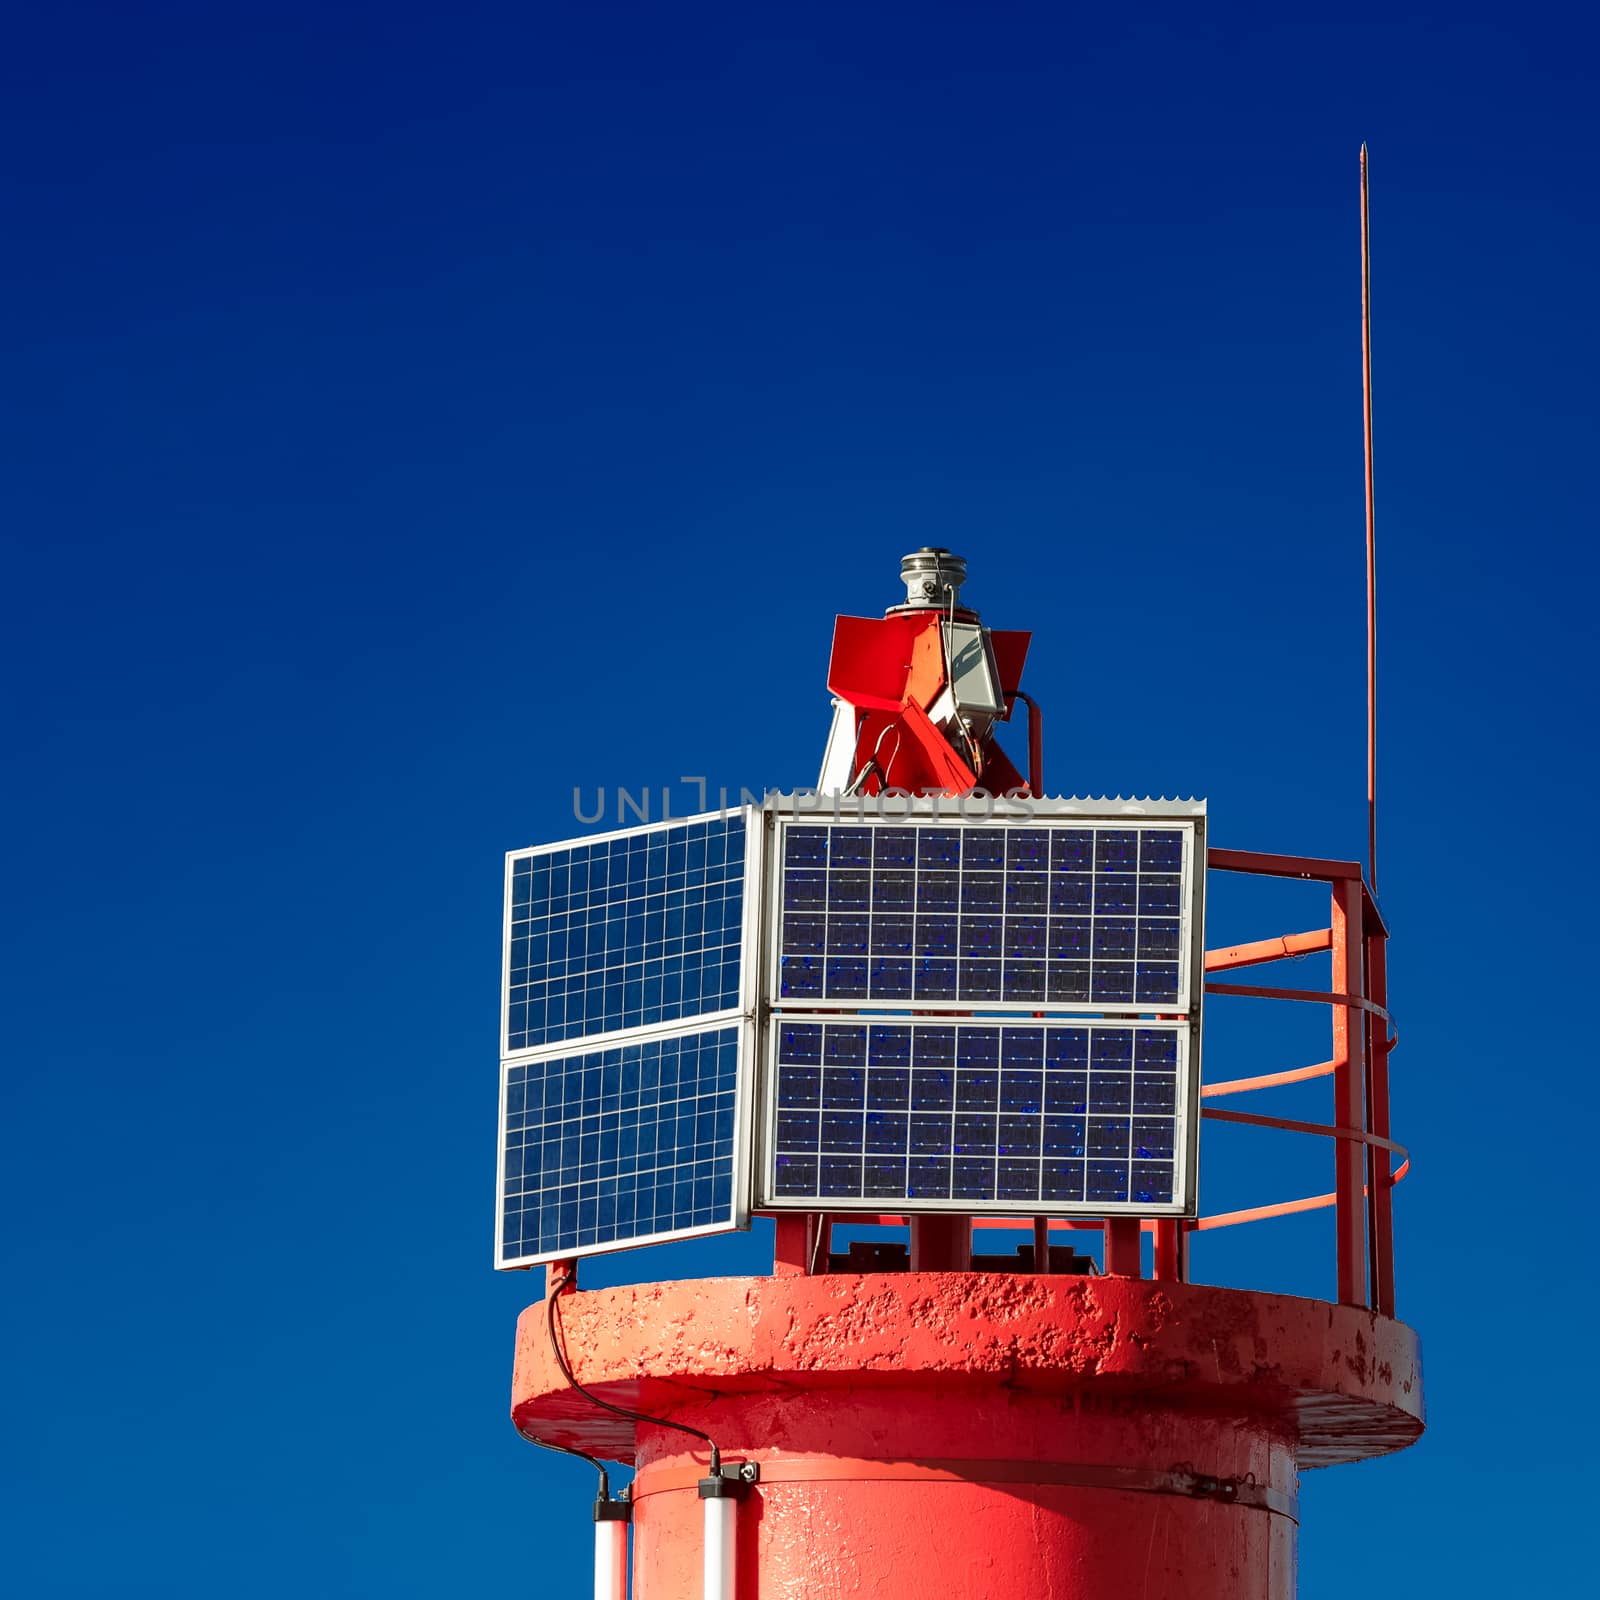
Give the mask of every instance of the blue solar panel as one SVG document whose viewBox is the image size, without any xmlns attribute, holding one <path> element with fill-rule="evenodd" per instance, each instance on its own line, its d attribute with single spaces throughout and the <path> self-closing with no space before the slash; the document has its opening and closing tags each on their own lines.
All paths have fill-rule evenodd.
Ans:
<svg viewBox="0 0 1600 1600">
<path fill-rule="evenodd" d="M 626 1028 L 685 1019 L 739 1008 L 746 841 L 745 816 L 735 812 L 509 857 L 508 957 L 505 1008 L 505 1050 L 511 1052 Z"/>
<path fill-rule="evenodd" d="M 790 1006 L 880 1003 L 957 1007 L 1175 1008 L 1186 1003 L 1184 915 L 1187 831 L 1171 825 L 1071 821 L 1001 824 L 788 823 L 782 830 L 781 899 L 777 945 L 779 1004 Z"/>
<path fill-rule="evenodd" d="M 777 1204 L 814 1203 L 817 1209 L 952 1209 L 953 1201 L 1025 1213 L 1102 1206 L 1180 1210 L 1187 1200 L 1186 1145 L 1179 1119 L 1186 1101 L 1187 1030 L 1172 1023 L 803 1020 L 776 1018 L 769 1190 Z"/>
<path fill-rule="evenodd" d="M 735 1226 L 736 1141 L 740 1027 L 736 1025 L 505 1063 L 499 1265 L 506 1266 Z"/>
</svg>

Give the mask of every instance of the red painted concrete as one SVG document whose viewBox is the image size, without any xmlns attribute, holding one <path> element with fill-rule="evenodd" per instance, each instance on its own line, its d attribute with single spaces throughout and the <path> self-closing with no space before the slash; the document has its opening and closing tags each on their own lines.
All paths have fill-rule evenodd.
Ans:
<svg viewBox="0 0 1600 1600">
<path fill-rule="evenodd" d="M 1122 1278 L 913 1273 L 670 1282 L 567 1295 L 560 1309 L 578 1378 L 606 1398 L 708 1429 L 729 1458 L 761 1461 L 766 1479 L 740 1507 L 740 1600 L 863 1595 L 939 1600 L 1043 1596 L 1056 1600 L 1285 1600 L 1294 1593 L 1296 1469 L 1381 1454 L 1412 1442 L 1422 1429 L 1419 1353 L 1412 1330 L 1367 1311 L 1288 1297 Z M 691 1480 L 706 1457 L 686 1435 L 600 1413 L 568 1388 L 550 1355 L 542 1304 L 519 1320 L 513 1407 L 516 1422 L 536 1436 L 637 1464 L 636 1600 L 688 1600 L 699 1595 L 699 1510 Z M 1238 1482 L 1252 1506 L 1178 1492 L 1174 1469 Z"/>
</svg>

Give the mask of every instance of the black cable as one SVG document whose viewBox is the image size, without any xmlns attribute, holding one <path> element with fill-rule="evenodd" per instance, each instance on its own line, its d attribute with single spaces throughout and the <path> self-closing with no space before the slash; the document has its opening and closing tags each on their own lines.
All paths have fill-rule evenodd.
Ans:
<svg viewBox="0 0 1600 1600">
<path fill-rule="evenodd" d="M 566 1273 L 552 1287 L 547 1300 L 550 1342 L 559 1367 L 570 1387 L 597 1408 L 636 1422 L 643 1422 L 683 1432 L 705 1441 L 710 1451 L 710 1471 L 713 1476 L 721 1473 L 721 1452 L 709 1433 L 689 1425 L 616 1405 L 592 1394 L 576 1379 L 567 1360 L 558 1331 L 556 1308 L 558 1297 L 573 1281 L 572 1273 Z"/>
<path fill-rule="evenodd" d="M 599 1480 L 596 1498 L 605 1503 L 611 1499 L 608 1471 L 602 1462 L 581 1450 L 538 1439 L 517 1424 L 517 1432 L 524 1440 L 544 1449 L 579 1459 L 587 1463 L 597 1471 Z"/>
</svg>

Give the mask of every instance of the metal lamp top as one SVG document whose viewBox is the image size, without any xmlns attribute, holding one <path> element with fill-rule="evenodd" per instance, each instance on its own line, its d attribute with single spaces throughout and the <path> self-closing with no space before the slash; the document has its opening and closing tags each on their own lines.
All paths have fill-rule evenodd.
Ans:
<svg viewBox="0 0 1600 1600">
<path fill-rule="evenodd" d="M 941 547 L 923 547 L 903 557 L 901 564 L 901 577 L 907 588 L 906 601 L 891 609 L 897 611 L 930 609 L 948 611 L 960 608 L 960 588 L 968 576 L 964 559 Z"/>
</svg>

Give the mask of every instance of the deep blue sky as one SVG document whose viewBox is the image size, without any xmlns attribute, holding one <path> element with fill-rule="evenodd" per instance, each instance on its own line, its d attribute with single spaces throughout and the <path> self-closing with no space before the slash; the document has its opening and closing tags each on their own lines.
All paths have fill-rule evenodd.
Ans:
<svg viewBox="0 0 1600 1600">
<path fill-rule="evenodd" d="M 1573 11 L 1478 22 L 1390 7 L 1383 22 L 1306 25 L 1031 7 L 308 6 L 287 3 L 14 8 L 0 67 L 5 413 L 0 439 L 6 838 L 3 1352 L 8 1379 L 4 1588 L 21 1596 L 548 1594 L 587 1580 L 589 1475 L 519 1443 L 505 1420 L 514 1317 L 538 1281 L 490 1271 L 501 852 L 572 832 L 572 785 L 809 782 L 821 752 L 830 618 L 889 604 L 902 551 L 930 541 L 964 552 L 987 620 L 1037 630 L 1028 683 L 1046 705 L 1053 790 L 1207 794 L 1217 844 L 1355 856 L 1364 839 L 1357 145 L 1372 146 L 1383 664 L 1383 898 L 1394 932 L 1397 1127 L 1419 1158 L 1398 1200 L 1401 1310 L 1425 1338 L 1432 1432 L 1406 1456 L 1306 1479 L 1302 1590 L 1489 1593 L 1561 1582 L 1562 1482 L 1588 1478 L 1595 1052 L 1589 810 L 1595 784 L 1596 40 Z M 1330 1288 L 1325 1217 L 1204 1240 L 1196 1275 L 1321 1294 Z M 1206 1207 L 1326 1188 L 1327 1152 L 1286 1136 L 1206 1142 Z M 1307 1019 L 1215 1008 L 1212 1069 L 1318 1059 Z M 761 1234 L 606 1261 L 589 1281 L 763 1268 Z M 1319 907 L 1288 891 L 1276 902 L 1216 897 L 1213 942 L 1314 925 Z"/>
</svg>

